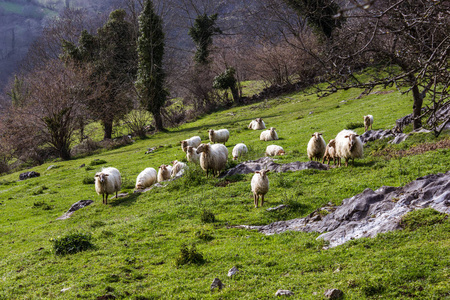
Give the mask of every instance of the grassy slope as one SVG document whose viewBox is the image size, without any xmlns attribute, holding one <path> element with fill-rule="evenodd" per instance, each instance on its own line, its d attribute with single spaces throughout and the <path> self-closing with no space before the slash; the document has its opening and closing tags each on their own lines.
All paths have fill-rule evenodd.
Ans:
<svg viewBox="0 0 450 300">
<path fill-rule="evenodd" d="M 50 163 L 32 169 L 41 173 L 41 177 L 17 183 L 18 173 L 0 177 L 0 196 L 0 299 L 49 298 L 72 299 L 76 297 L 91 299 L 109 293 L 119 298 L 156 299 L 271 299 L 277 289 L 291 289 L 295 294 L 294 299 L 320 299 L 327 288 L 338 288 L 344 291 L 346 299 L 418 297 L 440 299 L 449 298 L 450 264 L 450 222 L 421 228 L 413 232 L 397 232 L 380 235 L 375 239 L 362 239 L 328 250 L 322 250 L 323 242 L 315 239 L 318 234 L 293 233 L 265 236 L 253 231 L 228 228 L 228 225 L 247 224 L 257 225 L 306 215 L 330 201 L 335 204 L 367 188 L 375 189 L 383 185 L 403 185 L 419 176 L 450 170 L 450 151 L 446 149 L 390 160 L 370 155 L 375 150 L 387 146 L 385 141 L 366 146 L 364 159 L 357 161 L 355 167 L 333 169 L 329 171 L 304 171 L 282 174 L 270 174 L 271 189 L 267 195 L 266 207 L 289 203 L 292 208 L 278 213 L 253 208 L 250 190 L 251 175 L 239 176 L 227 187 L 215 187 L 221 179 L 207 179 L 194 168 L 192 175 L 171 183 L 165 189 L 157 188 L 147 193 L 111 201 L 109 206 L 102 205 L 92 185 L 81 184 L 84 178 L 93 176 L 100 167 L 78 168 L 83 164 L 87 165 L 94 159 L 102 159 L 120 170 L 124 179 L 123 192 L 132 192 L 136 175 L 146 167 L 155 167 L 185 157 L 179 146 L 179 140 L 198 134 L 206 141 L 208 128 L 229 128 L 231 136 L 228 146 L 230 154 L 234 143 L 245 142 L 250 150 L 249 159 L 261 157 L 268 143 L 259 142 L 259 131 L 246 130 L 248 123 L 256 117 L 262 117 L 268 126 L 276 127 L 280 140 L 275 143 L 284 147 L 288 154 L 278 162 L 307 161 L 306 146 L 312 132 L 321 131 L 327 141 L 352 122 L 362 122 L 362 116 L 369 113 L 375 116 L 374 129 L 391 128 L 396 119 L 410 112 L 412 104 L 409 98 L 395 93 L 372 95 L 356 100 L 361 91 L 349 90 L 322 99 L 298 93 L 247 106 L 218 112 L 163 134 L 158 134 L 129 146 L 89 157 L 63 162 L 52 162 L 59 167 L 46 171 Z M 50 239 L 73 231 L 92 232 L 96 249 L 59 258 L 53 254 Z M 195 244 L 206 259 L 206 264 L 176 267 L 174 263 L 182 243 Z M 55 220 L 75 202 L 83 199 L 94 199 L 95 203 L 64 221 Z M 215 214 L 217 222 L 205 225 L 199 220 L 202 209 L 209 209 Z M 226 284 L 224 291 L 210 293 L 209 286 L 216 276 Z M 421 135 L 404 144 L 409 147 L 425 140 L 434 140 L 430 135 Z M 226 276 L 227 270 L 236 265 L 242 270 L 232 280 Z M 215 237 L 211 242 L 202 241 L 196 236 L 200 231 Z M 164 146 L 145 156 L 146 149 L 155 146 Z"/>
</svg>

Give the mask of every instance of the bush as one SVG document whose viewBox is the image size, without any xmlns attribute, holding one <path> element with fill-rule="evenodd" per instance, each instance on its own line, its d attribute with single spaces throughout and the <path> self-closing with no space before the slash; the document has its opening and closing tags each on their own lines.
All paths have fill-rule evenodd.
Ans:
<svg viewBox="0 0 450 300">
<path fill-rule="evenodd" d="M 201 214 L 201 221 L 204 223 L 214 223 L 215 221 L 215 215 L 209 210 L 204 209 Z"/>
<path fill-rule="evenodd" d="M 348 123 L 345 128 L 350 130 L 358 128 L 362 128 L 364 127 L 364 123 L 362 122 L 350 122 L 352 123 Z"/>
<path fill-rule="evenodd" d="M 85 176 L 87 177 L 83 178 L 82 183 L 85 184 L 94 184 L 95 182 L 95 178 L 91 176 Z"/>
<path fill-rule="evenodd" d="M 448 219 L 448 215 L 437 211 L 431 208 L 421 209 L 415 210 L 403 216 L 400 222 L 400 225 L 403 229 L 411 231 L 417 230 L 419 228 L 425 226 L 431 226 L 437 224 L 443 223 L 444 221 Z"/>
<path fill-rule="evenodd" d="M 108 163 L 105 160 L 97 159 L 94 160 L 89 163 L 90 166 L 94 166 L 103 164 Z"/>
<path fill-rule="evenodd" d="M 202 254 L 197 251 L 195 245 L 192 245 L 190 250 L 186 244 L 183 244 L 180 249 L 180 253 L 178 257 L 177 257 L 175 261 L 175 265 L 178 267 L 182 265 L 191 264 L 195 264 L 199 265 L 204 263 L 205 261 Z"/>
<path fill-rule="evenodd" d="M 92 243 L 91 244 L 92 236 L 89 234 L 79 233 L 78 232 L 74 233 L 71 233 L 65 236 L 56 238 L 49 241 L 53 244 L 53 249 L 56 255 L 61 255 L 72 254 L 87 250 L 94 247 Z"/>
<path fill-rule="evenodd" d="M 200 230 L 196 232 L 195 235 L 198 239 L 205 241 L 210 241 L 214 239 L 214 237 L 208 233 L 209 232 L 202 230 Z"/>
</svg>

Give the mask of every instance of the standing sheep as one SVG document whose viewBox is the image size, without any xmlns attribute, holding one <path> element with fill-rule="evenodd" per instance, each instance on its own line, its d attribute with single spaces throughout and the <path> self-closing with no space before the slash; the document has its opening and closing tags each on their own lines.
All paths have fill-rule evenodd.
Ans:
<svg viewBox="0 0 450 300">
<path fill-rule="evenodd" d="M 160 182 L 170 179 L 172 171 L 172 166 L 163 164 L 159 168 L 157 176 L 157 181 Z"/>
<path fill-rule="evenodd" d="M 211 169 L 214 177 L 217 172 L 217 176 L 221 170 L 225 169 L 227 163 L 228 155 L 228 149 L 224 145 L 220 144 L 216 144 L 212 145 L 208 144 L 201 144 L 197 149 L 197 151 L 200 155 L 200 165 L 203 170 L 206 171 L 206 175 L 208 176 L 208 171 Z"/>
<path fill-rule="evenodd" d="M 230 135 L 229 131 L 227 129 L 223 129 L 217 130 L 210 129 L 209 131 L 208 129 L 209 137 L 210 141 L 213 143 L 221 143 L 225 144 L 228 140 Z"/>
<path fill-rule="evenodd" d="M 107 168 L 103 168 L 102 171 L 95 174 L 95 189 L 98 195 L 102 195 L 103 204 L 107 204 L 107 199 L 109 194 L 113 194 L 116 193 L 116 199 L 119 190 L 120 191 L 122 182 L 120 173 L 117 169 L 112 167 Z"/>
<path fill-rule="evenodd" d="M 311 160 L 315 160 L 320 161 L 324 155 L 326 147 L 326 144 L 322 136 L 322 133 L 315 132 L 312 136 L 307 146 L 307 154 L 309 159 Z"/>
<path fill-rule="evenodd" d="M 322 163 L 324 163 L 325 159 L 327 159 L 328 166 L 330 164 L 330 160 L 333 159 L 334 165 L 336 165 L 336 160 L 337 156 L 336 155 L 336 141 L 335 139 L 331 139 L 327 145 L 326 148 Z"/>
<path fill-rule="evenodd" d="M 264 195 L 268 192 L 269 188 L 269 180 L 267 176 L 267 173 L 271 170 L 268 170 L 264 169 L 260 171 L 256 171 L 252 178 L 251 183 L 251 189 L 253 193 L 254 203 L 255 207 L 257 209 L 260 196 L 261 196 L 261 206 L 263 206 L 264 202 Z"/>
<path fill-rule="evenodd" d="M 264 130 L 266 131 L 261 132 L 260 136 L 260 140 L 263 141 L 277 140 L 279 139 L 277 134 L 275 130 L 277 129 L 273 127 L 272 127 L 268 130 Z"/>
<path fill-rule="evenodd" d="M 201 143 L 201 139 L 199 136 L 195 136 L 186 140 L 180 141 L 182 150 L 185 152 L 187 151 L 187 147 L 189 146 L 194 147 L 198 147 Z"/>
<path fill-rule="evenodd" d="M 369 126 L 372 131 L 373 117 L 372 115 L 366 115 L 368 116 L 364 116 L 364 121 L 365 133 L 368 130 Z"/>
<path fill-rule="evenodd" d="M 151 186 L 152 185 L 157 182 L 157 173 L 155 169 L 153 168 L 146 168 L 137 176 L 135 188 L 138 189 L 144 189 Z"/>
<path fill-rule="evenodd" d="M 346 161 L 345 166 L 348 166 L 348 161 L 353 158 L 352 165 L 354 165 L 354 158 L 363 158 L 363 146 L 358 134 L 351 130 L 343 130 L 339 132 L 335 139 L 336 141 L 336 155 L 338 158 L 338 166 L 341 166 L 341 159 L 345 157 Z"/>
<path fill-rule="evenodd" d="M 248 126 L 249 129 L 257 130 L 261 130 L 266 128 L 264 121 L 263 122 L 262 118 L 257 118 L 254 120 L 252 120 Z"/>
<path fill-rule="evenodd" d="M 281 146 L 275 145 L 270 145 L 266 147 L 265 155 L 268 156 L 276 156 L 285 155 L 285 151 L 284 150 Z"/>
<path fill-rule="evenodd" d="M 188 166 L 184 163 L 176 160 L 174 161 L 172 161 L 172 165 L 173 165 L 171 173 L 171 177 L 173 178 L 183 169 L 187 167 Z"/>
<path fill-rule="evenodd" d="M 248 149 L 246 145 L 242 143 L 239 143 L 233 148 L 232 153 L 233 160 L 235 160 L 240 156 L 245 154 L 248 153 Z"/>
<path fill-rule="evenodd" d="M 186 153 L 186 157 L 188 162 L 192 162 L 196 164 L 199 164 L 200 155 L 197 152 L 197 148 L 191 147 L 193 146 L 188 146 L 187 149 Z"/>
</svg>

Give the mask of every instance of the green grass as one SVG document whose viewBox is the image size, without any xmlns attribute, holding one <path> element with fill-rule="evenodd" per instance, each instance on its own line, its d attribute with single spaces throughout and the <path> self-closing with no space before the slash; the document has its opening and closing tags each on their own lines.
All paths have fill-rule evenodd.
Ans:
<svg viewBox="0 0 450 300">
<path fill-rule="evenodd" d="M 323 98 L 296 93 L 261 102 L 217 112 L 163 133 L 159 133 L 131 145 L 68 161 L 58 161 L 59 168 L 47 169 L 52 162 L 33 168 L 42 176 L 18 182 L 19 172 L 0 177 L 0 299 L 93 299 L 110 293 L 118 299 L 272 299 L 277 289 L 289 289 L 295 293 L 294 299 L 323 299 L 325 289 L 338 288 L 344 292 L 344 299 L 402 299 L 415 297 L 421 299 L 450 299 L 450 224 L 447 218 L 426 210 L 424 215 L 412 215 L 404 220 L 415 229 L 381 234 L 373 239 L 356 240 L 324 251 L 325 241 L 316 240 L 317 233 L 286 232 L 278 235 L 266 236 L 254 231 L 233 228 L 233 224 L 261 225 L 276 221 L 305 216 L 330 201 L 336 205 L 367 188 L 376 189 L 384 185 L 401 186 L 421 176 L 450 170 L 450 149 L 441 149 L 417 155 L 391 158 L 375 155 L 379 150 L 392 148 L 398 150 L 438 140 L 431 134 L 417 135 L 402 144 L 393 146 L 382 140 L 365 146 L 365 158 L 356 161 L 355 166 L 336 168 L 326 171 L 308 170 L 281 174 L 269 173 L 271 186 L 263 208 L 254 209 L 250 187 L 251 174 L 224 179 L 206 178 L 200 168 L 192 166 L 185 176 L 163 188 L 155 188 L 144 194 L 132 194 L 135 178 L 146 167 L 155 167 L 185 158 L 178 141 L 198 134 L 207 142 L 207 129 L 229 128 L 231 136 L 227 145 L 230 154 L 235 143 L 243 142 L 250 148 L 246 159 L 260 158 L 270 143 L 259 141 L 260 131 L 247 130 L 248 122 L 257 117 L 262 117 L 268 127 L 276 127 L 280 140 L 275 142 L 286 150 L 286 155 L 278 158 L 278 162 L 307 161 L 306 146 L 312 133 L 319 130 L 327 141 L 351 123 L 361 123 L 364 115 L 374 115 L 374 130 L 392 128 L 397 119 L 411 112 L 411 98 L 397 93 L 370 95 L 356 100 L 362 90 L 348 90 Z M 91 178 L 103 167 L 114 166 L 120 170 L 124 183 L 121 191 L 130 193 L 128 197 L 110 200 L 108 205 L 101 205 L 101 197 L 95 193 Z M 51 239 L 69 236 L 75 232 L 91 237 L 92 248 L 74 254 L 56 255 Z M 68 220 L 57 220 L 74 202 L 91 198 L 95 203 L 74 213 Z M 226 285 L 222 291 L 211 293 L 209 287 L 216 276 Z M 288 209 L 268 213 L 265 208 L 288 203 Z M 227 278 L 227 271 L 235 265 L 241 270 L 232 278 Z M 162 146 L 150 154 L 145 154 L 147 148 Z M 88 166 L 97 159 L 106 163 Z M 355 131 L 361 135 L 365 129 L 357 127 Z M 449 134 L 445 133 L 438 139 L 449 138 Z"/>
</svg>

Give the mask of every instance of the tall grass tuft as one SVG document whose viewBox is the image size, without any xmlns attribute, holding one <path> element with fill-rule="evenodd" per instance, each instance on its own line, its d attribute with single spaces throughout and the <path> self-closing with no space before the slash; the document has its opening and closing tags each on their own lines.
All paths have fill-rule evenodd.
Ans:
<svg viewBox="0 0 450 300">
<path fill-rule="evenodd" d="M 56 239 L 50 239 L 50 241 L 53 245 L 53 250 L 56 255 L 61 255 L 72 254 L 87 250 L 94 247 L 91 242 L 92 238 L 91 234 L 87 234 L 78 232 L 74 232 L 66 235 L 62 237 L 54 238 Z"/>
</svg>

